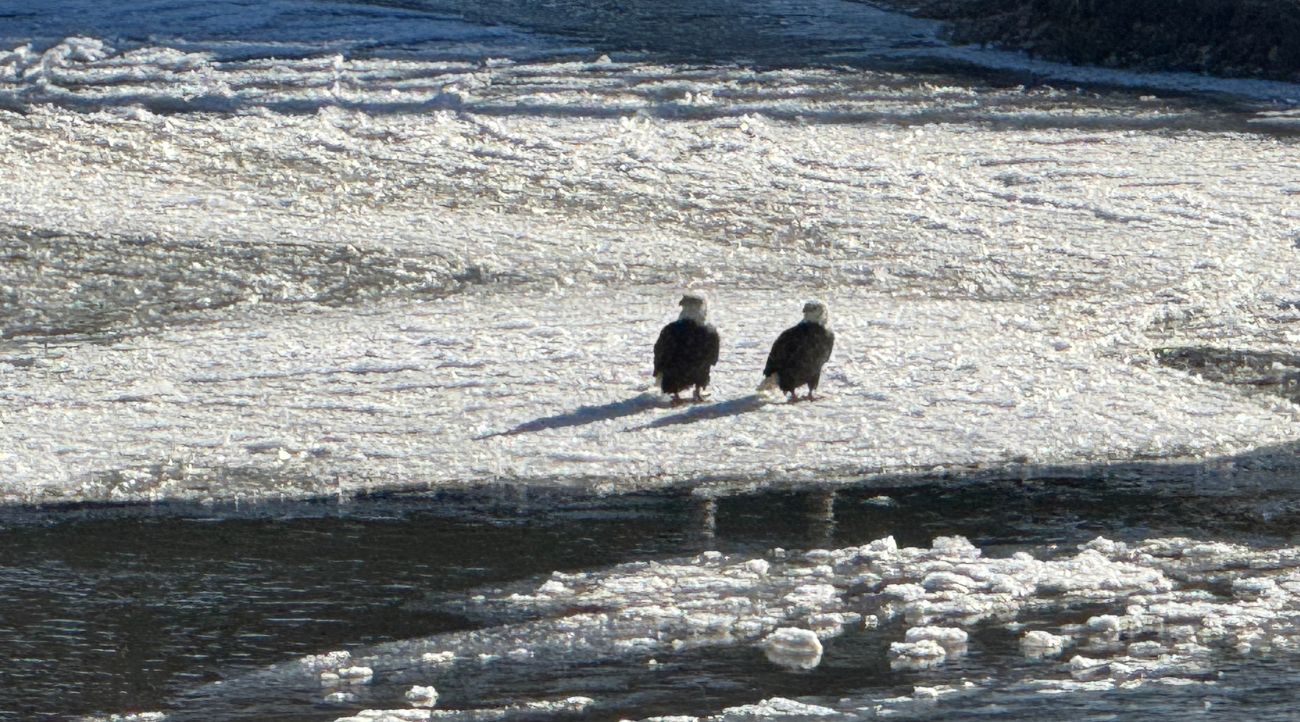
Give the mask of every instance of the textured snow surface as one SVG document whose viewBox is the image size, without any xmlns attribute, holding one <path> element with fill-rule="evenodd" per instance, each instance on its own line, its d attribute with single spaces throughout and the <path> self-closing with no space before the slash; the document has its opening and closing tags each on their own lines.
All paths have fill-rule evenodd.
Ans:
<svg viewBox="0 0 1300 722">
<path fill-rule="evenodd" d="M 359 53 L 359 34 L 337 48 L 304 29 L 300 48 L 279 58 L 232 42 L 261 43 L 257 31 L 213 23 L 208 44 L 186 45 L 163 21 L 125 20 L 108 39 L 75 34 L 110 21 L 93 15 L 58 39 L 20 35 L 0 61 L 0 110 L 0 229 L 7 261 L 0 270 L 5 341 L 0 346 L 0 498 L 15 501 L 259 498 L 508 481 L 567 484 L 602 491 L 716 481 L 821 480 L 940 469 L 1229 455 L 1294 439 L 1294 407 L 1211 384 L 1154 363 L 1154 346 L 1203 344 L 1268 351 L 1292 348 L 1299 314 L 1294 281 L 1300 164 L 1292 138 L 1218 131 L 1159 100 L 1120 107 L 1061 90 L 940 87 L 889 74 L 812 68 L 679 67 L 593 56 L 532 35 L 386 17 L 375 37 L 392 49 L 398 27 L 434 28 L 407 53 Z M 649 387 L 650 345 L 685 287 L 708 291 L 724 347 L 708 404 L 670 409 Z M 838 340 L 816 403 L 785 406 L 753 395 L 768 346 L 810 297 L 827 301 Z M 308 3 L 267 3 L 267 28 Z M 486 44 L 439 54 L 449 36 Z"/>
<path fill-rule="evenodd" d="M 756 119 L 696 120 L 484 118 L 470 114 L 372 117 L 340 111 L 305 117 L 127 117 L 38 109 L 5 117 L 0 212 L 15 227 L 50 229 L 68 237 L 180 239 L 206 246 L 262 243 L 267 287 L 195 324 L 167 327 L 100 344 L 6 344 L 0 474 L 6 499 L 207 497 L 295 494 L 506 479 L 556 479 L 637 486 L 712 478 L 814 477 L 1009 463 L 1069 463 L 1230 453 L 1294 438 L 1291 406 L 1239 394 L 1153 363 L 1150 348 L 1189 342 L 1283 350 L 1295 341 L 1292 267 L 1300 166 L 1289 143 L 1265 137 L 1047 129 L 993 131 L 972 125 L 858 127 Z M 296 271 L 273 250 L 286 242 L 417 256 L 431 269 L 410 287 L 463 285 L 454 295 L 380 301 L 359 310 L 315 306 Z M 707 288 L 724 345 L 710 404 L 675 409 L 648 393 L 650 346 L 683 287 Z M 810 296 L 828 302 L 838 339 L 818 403 L 785 406 L 751 396 L 768 347 Z M 363 147 L 330 161 L 310 139 L 326 137 Z M 47 288 L 20 269 L 8 283 L 20 300 Z M 239 276 L 238 258 L 213 271 Z"/>
</svg>

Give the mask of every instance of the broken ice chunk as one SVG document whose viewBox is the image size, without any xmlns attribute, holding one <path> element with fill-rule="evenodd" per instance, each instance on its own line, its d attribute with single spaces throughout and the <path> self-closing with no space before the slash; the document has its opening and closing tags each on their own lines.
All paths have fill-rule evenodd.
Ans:
<svg viewBox="0 0 1300 722">
<path fill-rule="evenodd" d="M 1071 676 L 1077 681 L 1094 681 L 1111 676 L 1111 664 L 1109 660 L 1089 658 L 1077 655 L 1068 662 Z"/>
<path fill-rule="evenodd" d="M 439 696 L 434 686 L 414 686 L 404 694 L 406 699 L 413 707 L 420 707 L 431 708 L 435 706 Z"/>
<path fill-rule="evenodd" d="M 572 592 L 562 582 L 552 579 L 541 585 L 538 589 L 538 593 L 543 595 L 552 596 L 567 594 Z"/>
<path fill-rule="evenodd" d="M 1055 635 L 1045 631 L 1035 630 L 1025 634 L 1020 643 L 1021 649 L 1024 656 L 1030 659 L 1043 659 L 1059 655 L 1070 642 L 1070 637 Z"/>
<path fill-rule="evenodd" d="M 914 670 L 929 669 L 943 663 L 947 655 L 945 649 L 937 642 L 931 639 L 924 639 L 917 642 L 897 642 L 891 643 L 889 651 L 891 667 L 896 670 Z"/>
<path fill-rule="evenodd" d="M 786 627 L 777 629 L 762 642 L 767 657 L 772 663 L 791 669 L 806 670 L 813 669 L 820 663 L 823 652 L 822 644 L 815 633 L 810 630 Z"/>
<path fill-rule="evenodd" d="M 300 660 L 300 664 L 310 670 L 333 670 L 343 666 L 347 666 L 351 660 L 351 656 L 349 652 L 345 651 L 334 651 L 328 653 L 316 655 L 308 655 Z"/>
<path fill-rule="evenodd" d="M 905 642 L 914 643 L 929 639 L 940 645 L 948 656 L 958 656 L 966 651 L 968 640 L 968 634 L 964 630 L 948 627 L 925 626 L 908 629 L 905 635 Z"/>
<path fill-rule="evenodd" d="M 773 697 L 754 704 L 728 708 L 724 709 L 719 717 L 724 718 L 792 718 L 838 716 L 841 714 L 836 711 L 826 707 L 804 703 L 789 699 L 778 697 Z"/>
<path fill-rule="evenodd" d="M 340 668 L 337 673 L 339 678 L 343 683 L 352 684 L 369 684 L 373 677 L 373 671 L 370 667 L 360 666 L 352 666 L 348 667 Z"/>
<path fill-rule="evenodd" d="M 433 653 L 424 653 L 421 657 L 421 661 L 426 664 L 441 666 L 451 665 L 455 659 L 455 654 L 450 651 L 444 651 Z"/>
</svg>

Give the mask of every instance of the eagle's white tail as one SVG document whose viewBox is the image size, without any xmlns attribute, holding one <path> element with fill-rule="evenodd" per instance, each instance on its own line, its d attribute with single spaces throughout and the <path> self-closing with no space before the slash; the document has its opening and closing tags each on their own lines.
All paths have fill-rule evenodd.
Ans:
<svg viewBox="0 0 1300 722">
<path fill-rule="evenodd" d="M 773 373 L 768 375 L 757 388 L 757 391 L 762 392 L 768 392 L 778 388 L 779 382 L 777 373 Z"/>
</svg>

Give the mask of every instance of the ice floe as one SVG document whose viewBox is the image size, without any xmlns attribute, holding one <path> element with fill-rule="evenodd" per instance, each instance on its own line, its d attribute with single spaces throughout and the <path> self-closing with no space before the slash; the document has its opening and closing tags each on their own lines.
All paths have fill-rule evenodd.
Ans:
<svg viewBox="0 0 1300 722">
<path fill-rule="evenodd" d="M 194 495 L 193 486 L 230 496 L 320 493 L 326 466 L 340 489 L 553 477 L 659 480 L 894 471 L 1003 462 L 1065 463 L 1229 452 L 1290 438 L 1290 414 L 1143 364 L 1150 346 L 1179 337 L 1276 347 L 1277 301 L 1287 299 L 1293 209 L 1287 142 L 1237 134 L 1185 133 L 1176 138 L 1072 126 L 996 129 L 965 123 L 857 126 L 792 120 L 829 110 L 789 98 L 795 90 L 899 121 L 915 114 L 959 114 L 967 96 L 866 74 L 720 68 L 669 81 L 670 67 L 508 63 L 446 70 L 493 97 L 435 113 L 374 112 L 330 106 L 313 115 L 118 112 L 74 113 L 38 105 L 0 125 L 13 161 L 5 164 L 2 222 L 78 238 L 148 238 L 195 244 L 198 253 L 167 249 L 149 262 L 212 275 L 195 307 L 239 302 L 198 339 L 191 327 L 155 336 L 146 346 L 6 352 L 39 374 L 4 364 L 13 426 L 43 431 L 29 442 L 4 444 L 7 497 L 147 499 Z M 680 283 L 712 288 L 727 349 L 711 405 L 677 418 L 640 400 L 646 342 Z M 836 319 L 841 345 L 826 374 L 827 401 L 798 424 L 739 395 L 774 333 L 790 320 L 776 310 L 814 292 L 845 309 Z M 365 266 L 303 271 L 298 256 L 274 256 L 296 244 L 420 265 L 413 273 L 390 272 L 376 292 L 480 286 L 473 297 L 381 306 L 363 318 L 319 308 L 287 319 L 264 302 L 312 302 Z M 116 74 L 135 61 L 101 41 L 75 38 L 9 65 Z M 545 85 L 550 103 L 582 109 L 594 82 L 617 117 L 572 117 L 563 122 L 498 109 L 527 107 Z M 655 86 L 683 83 L 712 98 L 710 116 L 664 116 Z M 341 60 L 320 72 L 354 71 L 380 96 L 403 60 Z M 238 256 L 211 270 L 201 249 L 253 243 L 271 258 L 242 280 Z M 990 91 L 989 112 L 1022 112 L 1025 93 L 1046 107 L 1075 102 L 1047 91 Z M 232 467 L 265 471 L 264 483 L 243 488 L 212 476 Z M 280 70 L 252 64 L 228 69 L 261 88 Z M 101 290 L 92 286 L 47 301 L 92 306 Z M 5 281 L 26 299 L 54 292 L 35 279 Z M 141 377 L 163 381 L 167 394 L 126 392 Z M 671 463 L 655 453 L 668 439 L 682 452 Z M 157 302 L 130 313 L 165 321 Z M 172 460 L 178 473 L 134 475 Z M 351 376 L 385 378 L 389 384 L 343 383 Z M 773 89 L 767 97 L 736 93 L 740 86 Z M 589 306 L 601 307 L 605 326 L 590 325 Z M 180 292 L 136 285 L 137 294 Z M 117 240 L 94 252 L 112 259 Z"/>
<path fill-rule="evenodd" d="M 1107 464 L 1120 459 L 1228 456 L 1293 439 L 1291 404 L 1244 394 L 1153 363 L 1151 348 L 1182 343 L 1286 349 L 1295 221 L 1293 148 L 1285 139 L 1232 133 L 1138 133 L 1065 123 L 991 128 L 976 122 L 894 123 L 912 113 L 957 112 L 950 95 L 901 86 L 886 77 L 819 70 L 711 69 L 689 82 L 710 87 L 721 116 L 656 118 L 657 100 L 620 73 L 666 74 L 670 68 L 515 64 L 487 68 L 496 103 L 449 113 L 376 113 L 332 107 L 314 115 L 75 112 L 37 105 L 0 123 L 10 162 L 0 164 L 0 224 L 41 231 L 9 242 L 40 265 L 5 278 L 17 319 L 0 360 L 8 434 L 0 436 L 0 492 L 6 500 L 258 498 L 503 481 L 572 484 L 608 491 L 707 480 L 826 479 L 968 467 Z M 648 347 L 685 285 L 710 290 L 724 347 L 708 404 L 673 411 L 646 393 Z M 766 348 L 812 295 L 836 305 L 838 345 L 824 376 L 825 401 L 787 409 L 750 396 Z M 528 104 L 534 84 L 548 86 L 561 104 L 590 102 L 591 71 L 622 106 L 609 117 L 578 114 L 559 123 L 543 116 L 490 110 Z M 791 114 L 822 112 L 788 96 L 792 87 L 811 98 L 842 96 L 893 119 L 865 125 L 796 121 Z M 86 320 L 92 330 L 148 335 L 138 341 L 48 347 L 40 331 Z M 985 108 L 1006 107 L 1074 102 L 1043 91 L 998 91 Z M 160 269 L 158 280 L 138 279 L 142 266 Z M 755 86 L 760 97 L 721 91 Z"/>
<path fill-rule="evenodd" d="M 1229 473 L 1244 453 L 1293 441 L 1294 406 L 1276 398 L 1252 396 L 1153 362 L 1152 348 L 1195 344 L 1276 352 L 1293 346 L 1296 155 L 1290 136 L 1245 132 L 1174 102 L 1089 99 L 1068 88 L 988 88 L 837 67 L 678 66 L 646 56 L 598 54 L 533 34 L 423 13 L 417 30 L 407 9 L 339 4 L 317 15 L 306 0 L 238 6 L 183 1 L 122 17 L 82 0 L 62 0 L 14 25 L 0 67 L 0 133 L 0 223 L 10 258 L 0 278 L 4 324 L 0 500 L 36 502 L 258 499 L 498 482 L 568 485 L 604 493 L 674 484 L 800 482 L 976 468 L 1103 467 L 1118 460 L 1220 457 Z M 648 346 L 684 286 L 710 291 L 724 346 L 709 404 L 673 411 L 648 391 Z M 788 409 L 749 394 L 772 339 L 813 295 L 835 305 L 838 346 L 823 378 L 824 401 Z M 840 37 L 831 18 L 879 10 L 827 3 L 808 36 Z M 1284 453 L 1250 457 L 1252 466 L 1290 463 Z M 183 37 L 187 22 L 209 39 Z"/>
<path fill-rule="evenodd" d="M 87 0 L 54 0 L 0 28 L 0 249 L 12 261 L 0 268 L 0 502 L 243 500 L 494 483 L 542 485 L 605 493 L 691 484 L 702 497 L 755 486 L 988 470 L 1031 475 L 1038 466 L 1082 475 L 1138 458 L 1160 476 L 1165 460 L 1194 459 L 1193 477 L 1294 466 L 1295 406 L 1158 363 L 1154 347 L 1203 346 L 1282 354 L 1297 342 L 1294 268 L 1299 216 L 1294 111 L 1282 106 L 1243 119 L 1196 111 L 1195 101 L 1093 96 L 1070 86 L 999 87 L 822 65 L 674 64 L 644 53 L 610 54 L 522 31 L 397 8 L 275 0 L 258 4 L 178 1 L 127 14 Z M 499 720 L 581 712 L 600 702 L 579 696 L 478 708 L 446 704 L 458 675 L 499 675 L 560 661 L 630 658 L 649 669 L 701 650 L 743 647 L 792 674 L 818 674 L 846 636 L 876 640 L 880 661 L 923 683 L 902 697 L 803 701 L 775 697 L 719 711 L 708 720 L 882 714 L 975 691 L 934 681 L 990 629 L 1015 636 L 1026 659 L 1021 686 L 1036 696 L 1213 684 L 1227 654 L 1291 656 L 1300 644 L 1300 552 L 1185 539 L 1099 540 L 1080 548 L 992 557 L 960 537 L 916 549 L 886 539 L 850 548 L 646 561 L 480 590 L 450 606 L 484 622 L 474 630 L 302 658 L 262 675 L 315 703 L 362 707 L 345 720 Z M 684 287 L 708 290 L 725 344 L 709 403 L 675 410 L 648 389 L 648 345 Z M 816 404 L 772 404 L 750 394 L 770 342 L 814 295 L 835 305 L 838 342 Z M 1073 71 L 998 53 L 981 62 L 1067 78 L 1295 101 L 1295 86 Z M 839 42 L 868 9 L 823 2 L 807 38 Z M 975 50 L 939 48 L 927 23 L 895 18 L 917 32 L 919 55 L 973 59 Z M 1088 609 L 1076 623 L 1045 622 L 1047 611 Z"/>
<path fill-rule="evenodd" d="M 1059 655 L 1070 642 L 1070 638 L 1063 635 L 1057 635 L 1041 630 L 1034 630 L 1026 633 L 1021 640 L 1021 648 L 1026 657 L 1032 659 L 1050 658 Z"/>
</svg>

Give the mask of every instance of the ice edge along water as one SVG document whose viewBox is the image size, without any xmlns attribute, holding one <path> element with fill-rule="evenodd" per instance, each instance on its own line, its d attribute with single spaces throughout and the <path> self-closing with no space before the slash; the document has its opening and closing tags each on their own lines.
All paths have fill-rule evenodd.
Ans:
<svg viewBox="0 0 1300 722">
<path fill-rule="evenodd" d="M 1152 347 L 1196 344 L 1270 351 L 1293 347 L 1298 313 L 1293 281 L 1300 172 L 1289 137 L 1189 130 L 1133 131 L 1180 126 L 1187 109 L 1153 99 L 1117 108 L 1054 89 L 938 87 L 894 75 L 826 69 L 682 68 L 606 58 L 541 62 L 533 52 L 560 52 L 553 42 L 504 32 L 486 44 L 408 57 L 227 57 L 228 44 L 136 46 L 73 38 L 41 50 L 22 45 L 0 60 L 5 98 L 23 108 L 0 122 L 0 222 L 20 231 L 3 291 L 10 309 L 44 298 L 92 307 L 105 290 L 82 278 L 127 241 L 264 252 L 253 271 L 239 255 L 161 254 L 158 279 L 110 278 L 138 296 L 199 270 L 236 305 L 195 314 L 178 326 L 143 303 L 122 327 L 127 338 L 98 344 L 5 343 L 0 491 L 7 502 L 272 498 L 513 480 L 609 492 L 717 480 L 758 483 L 1027 464 L 1089 466 L 1133 459 L 1223 458 L 1293 441 L 1294 408 L 1284 401 L 1246 396 L 1153 363 Z M 710 290 L 725 345 L 709 405 L 672 410 L 647 393 L 649 344 L 684 286 Z M 824 379 L 824 401 L 790 408 L 750 396 L 768 344 L 814 294 L 832 305 L 839 342 Z M 353 268 L 307 276 L 288 247 L 409 259 L 421 273 L 393 282 L 409 293 L 342 310 L 312 303 Z M 59 263 L 69 264 L 57 289 L 43 279 Z M 85 252 L 79 267 L 60 248 Z"/>
</svg>

